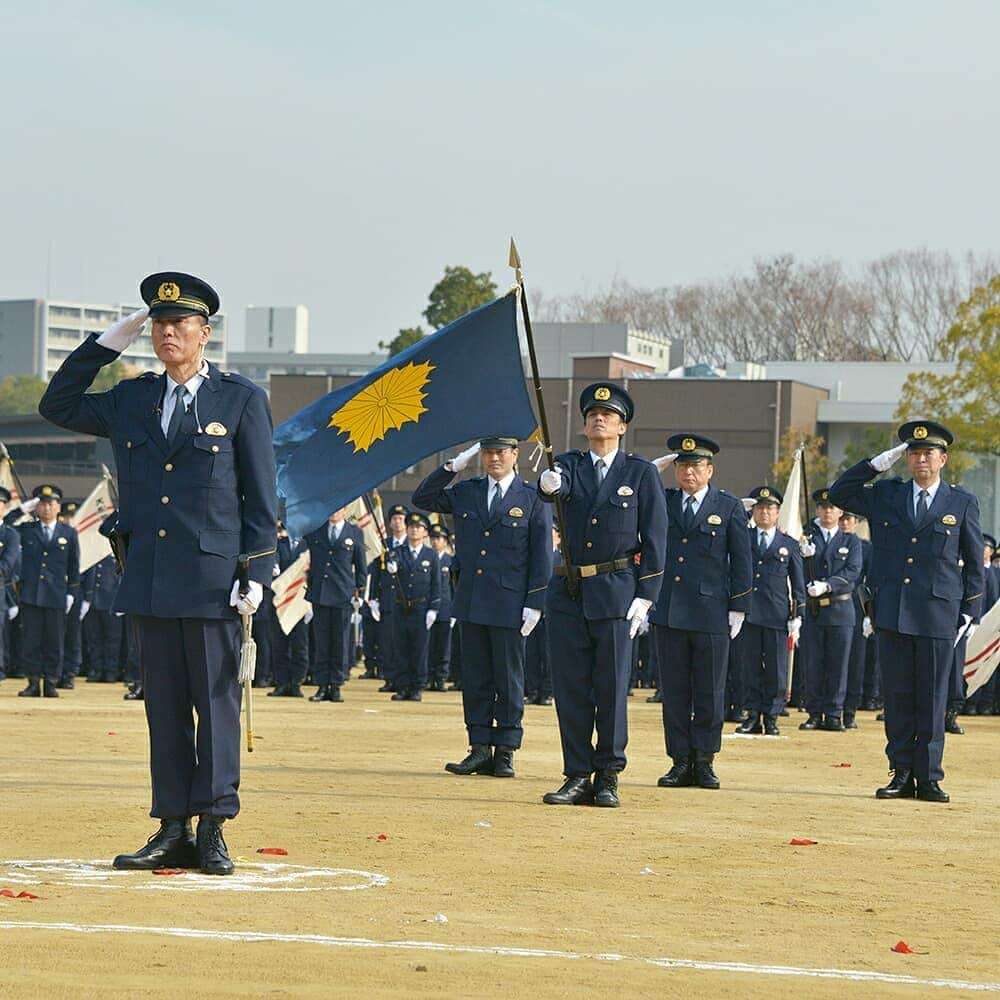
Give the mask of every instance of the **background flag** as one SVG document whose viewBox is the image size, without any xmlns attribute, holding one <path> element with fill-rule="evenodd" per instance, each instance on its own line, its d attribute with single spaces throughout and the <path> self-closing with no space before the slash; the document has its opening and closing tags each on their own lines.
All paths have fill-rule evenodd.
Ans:
<svg viewBox="0 0 1000 1000">
<path fill-rule="evenodd" d="M 802 471 L 803 451 L 800 447 L 793 453 L 793 465 L 783 495 L 783 500 L 778 520 L 778 528 L 782 531 L 797 539 L 801 539 L 803 535 L 803 526 L 801 516 Z"/>
<path fill-rule="evenodd" d="M 362 498 L 358 498 L 348 505 L 346 518 L 348 522 L 356 525 L 362 529 L 365 544 L 366 562 L 369 564 L 375 559 L 382 554 L 383 548 L 382 538 L 385 534 L 381 505 L 381 500 L 375 490 L 372 497 L 373 505 L 378 521 L 377 525 L 370 515 Z"/>
<path fill-rule="evenodd" d="M 80 552 L 80 563 L 79 570 L 81 574 L 106 557 L 112 554 L 108 539 L 100 534 L 99 529 L 100 525 L 115 509 L 111 491 L 111 475 L 107 468 L 103 466 L 103 475 L 86 499 L 81 503 L 70 522 L 78 532 Z"/>
<path fill-rule="evenodd" d="M 279 426 L 274 433 L 278 490 L 285 503 L 285 523 L 293 536 L 302 536 L 322 524 L 331 512 L 429 455 L 482 436 L 500 434 L 528 438 L 537 426 L 525 385 L 516 325 L 517 291 L 483 305 L 397 355 L 366 376 L 321 398 Z"/>
<path fill-rule="evenodd" d="M 304 616 L 310 605 L 306 598 L 305 584 L 310 562 L 310 552 L 305 550 L 277 577 L 272 582 L 273 603 L 278 621 L 283 632 L 286 636 Z"/>
<path fill-rule="evenodd" d="M 967 684 L 967 697 L 971 697 L 981 687 L 988 682 L 1000 663 L 1000 603 L 998 601 L 982 619 L 977 630 L 967 644 L 964 674 Z"/>
</svg>

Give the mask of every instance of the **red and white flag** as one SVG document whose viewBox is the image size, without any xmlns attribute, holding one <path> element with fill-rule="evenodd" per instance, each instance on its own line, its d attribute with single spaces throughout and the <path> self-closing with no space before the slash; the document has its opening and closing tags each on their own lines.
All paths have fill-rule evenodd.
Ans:
<svg viewBox="0 0 1000 1000">
<path fill-rule="evenodd" d="M 381 501 L 377 493 L 373 491 L 373 508 L 375 512 L 375 520 L 371 517 L 363 499 L 359 498 L 346 505 L 346 520 L 362 529 L 365 542 L 366 563 L 370 563 L 382 553 L 383 549 L 382 540 L 386 534 L 381 509 Z"/>
<path fill-rule="evenodd" d="M 284 633 L 288 635 L 310 609 L 310 605 L 306 598 L 306 580 L 310 563 L 310 553 L 306 549 L 272 582 L 273 602 L 278 621 Z"/>
<path fill-rule="evenodd" d="M 80 574 L 111 554 L 110 544 L 107 538 L 100 534 L 99 529 L 104 520 L 114 512 L 115 508 L 111 492 L 111 474 L 105 466 L 101 479 L 85 500 L 80 505 L 69 523 L 78 531 L 80 550 Z"/>
<path fill-rule="evenodd" d="M 964 675 L 967 685 L 967 697 L 971 697 L 978 689 L 988 682 L 1000 663 L 1000 601 L 983 617 L 971 640 L 967 642 Z"/>
</svg>

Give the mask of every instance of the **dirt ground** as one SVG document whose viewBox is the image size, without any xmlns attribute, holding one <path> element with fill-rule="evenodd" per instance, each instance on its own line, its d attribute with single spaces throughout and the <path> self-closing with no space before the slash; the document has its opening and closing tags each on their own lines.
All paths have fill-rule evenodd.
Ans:
<svg viewBox="0 0 1000 1000">
<path fill-rule="evenodd" d="M 351 680 L 342 705 L 270 698 L 256 691 L 256 751 L 244 757 L 243 814 L 225 829 L 240 877 L 230 889 L 205 876 L 109 872 L 113 854 L 138 848 L 150 834 L 146 731 L 142 705 L 122 701 L 122 687 L 81 682 L 57 701 L 17 699 L 20 680 L 0 684 L 4 764 L 0 772 L 0 890 L 33 892 L 38 900 L 0 898 L 0 996 L 20 997 L 403 996 L 836 997 L 964 995 L 974 983 L 1000 993 L 998 868 L 1000 864 L 1000 718 L 965 719 L 966 736 L 949 738 L 945 760 L 951 805 L 875 801 L 873 791 L 886 777 L 881 726 L 862 712 L 859 732 L 800 733 L 794 712 L 778 739 L 728 737 L 716 762 L 722 790 L 658 790 L 655 779 L 666 769 L 659 710 L 638 692 L 631 705 L 630 767 L 621 778 L 621 810 L 546 807 L 540 796 L 560 783 L 561 762 L 554 708 L 529 707 L 516 780 L 448 776 L 442 764 L 462 757 L 466 746 L 458 694 L 426 694 L 422 703 L 391 703 L 372 681 Z M 890 950 L 900 939 L 924 954 L 901 955 Z M 287 858 L 257 854 L 262 847 L 284 847 Z M 74 877 L 68 863 L 95 862 Z M 790 846 L 791 838 L 812 838 L 816 846 Z M 40 870 L 11 861 L 52 861 Z M 261 870 L 261 862 L 299 867 Z M 302 881 L 272 881 L 291 871 Z"/>
</svg>

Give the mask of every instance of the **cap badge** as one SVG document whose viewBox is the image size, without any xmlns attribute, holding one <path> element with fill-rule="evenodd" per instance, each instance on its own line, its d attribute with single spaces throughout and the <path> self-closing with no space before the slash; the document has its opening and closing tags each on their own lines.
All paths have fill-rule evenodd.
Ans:
<svg viewBox="0 0 1000 1000">
<path fill-rule="evenodd" d="M 821 499 L 825 501 L 829 499 L 829 491 L 827 490 L 823 490 L 821 494 Z"/>
<path fill-rule="evenodd" d="M 722 519 L 719 515 L 715 514 L 711 514 L 706 518 L 707 524 L 718 525 L 722 525 Z"/>
<path fill-rule="evenodd" d="M 218 422 L 210 422 L 205 429 L 205 433 L 211 436 L 225 436 L 227 433 L 227 428 L 222 424 Z"/>
<path fill-rule="evenodd" d="M 53 492 L 52 488 L 48 486 L 44 486 L 41 491 L 41 494 L 45 496 L 52 496 Z"/>
<path fill-rule="evenodd" d="M 913 433 L 913 438 L 920 440 L 925 439 L 928 435 L 928 431 L 925 426 L 919 425 L 914 428 Z"/>
<path fill-rule="evenodd" d="M 611 397 L 611 390 L 605 386 L 601 386 L 595 390 L 594 395 L 595 400 L 602 401 L 608 401 Z"/>
<path fill-rule="evenodd" d="M 525 515 L 523 511 L 520 507 L 514 506 L 509 511 L 509 516 L 516 517 L 521 517 Z"/>
<path fill-rule="evenodd" d="M 762 498 L 767 498 L 771 496 L 771 493 L 769 489 L 765 487 L 760 490 L 759 495 Z"/>
<path fill-rule="evenodd" d="M 179 286 L 175 282 L 167 281 L 160 284 L 157 293 L 157 298 L 162 301 L 172 302 L 180 298 L 181 291 Z"/>
<path fill-rule="evenodd" d="M 682 451 L 693 451 L 696 447 L 696 442 L 691 438 L 684 438 L 681 443 L 681 447 Z"/>
<path fill-rule="evenodd" d="M 946 525 L 952 526 L 956 525 L 957 521 L 955 516 L 951 514 L 947 514 L 942 517 L 942 523 Z"/>
<path fill-rule="evenodd" d="M 619 487 L 617 491 L 617 495 L 625 497 L 633 495 L 633 489 L 626 485 L 624 485 Z"/>
</svg>

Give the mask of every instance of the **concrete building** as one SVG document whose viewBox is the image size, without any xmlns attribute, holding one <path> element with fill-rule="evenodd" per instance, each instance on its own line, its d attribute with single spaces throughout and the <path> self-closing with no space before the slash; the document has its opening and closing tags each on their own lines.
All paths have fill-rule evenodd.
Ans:
<svg viewBox="0 0 1000 1000">
<path fill-rule="evenodd" d="M 257 306 L 250 305 L 246 310 L 245 323 L 244 351 L 249 353 L 264 352 L 274 352 L 304 354 L 309 351 L 309 315 L 307 307 L 303 305 L 287 307 Z"/>
<path fill-rule="evenodd" d="M 544 378 L 560 378 L 571 377 L 573 373 L 573 358 L 582 354 L 599 355 L 619 354 L 650 367 L 657 373 L 665 373 L 679 363 L 677 356 L 671 357 L 671 340 L 658 335 L 629 328 L 627 324 L 615 323 L 539 322 L 532 325 L 540 376 Z"/>
<path fill-rule="evenodd" d="M 40 299 L 0 301 L 0 376 L 32 374 L 46 381 L 72 351 L 92 333 L 100 333 L 118 319 L 141 307 L 137 304 L 99 304 Z M 225 313 L 219 313 L 210 320 L 214 332 L 205 351 L 207 359 L 222 368 L 226 367 L 227 326 Z M 139 369 L 161 371 L 163 367 L 154 353 L 147 323 L 147 331 L 130 347 L 126 360 Z"/>
<path fill-rule="evenodd" d="M 348 382 L 365 374 L 387 361 L 386 353 L 352 354 L 283 354 L 271 351 L 230 351 L 227 360 L 227 369 L 243 375 L 270 392 L 272 376 L 287 376 L 308 375 L 322 377 L 330 375 L 345 376 Z"/>
</svg>

